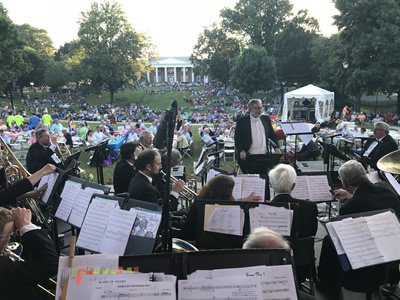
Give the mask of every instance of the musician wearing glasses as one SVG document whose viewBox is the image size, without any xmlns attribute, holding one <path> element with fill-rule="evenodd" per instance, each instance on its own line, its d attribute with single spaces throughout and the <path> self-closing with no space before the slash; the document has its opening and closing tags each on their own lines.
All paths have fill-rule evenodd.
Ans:
<svg viewBox="0 0 400 300">
<path fill-rule="evenodd" d="M 396 142 L 389 134 L 389 125 L 384 122 L 376 122 L 374 125 L 374 138 L 367 141 L 365 145 L 365 152 L 363 153 L 363 157 L 367 164 L 372 168 L 377 169 L 377 161 L 385 155 L 394 151 L 398 149 L 398 146 Z"/>
<path fill-rule="evenodd" d="M 47 128 L 41 127 L 35 131 L 36 142 L 29 148 L 26 159 L 27 168 L 30 173 L 36 172 L 49 163 L 57 166 L 62 163 L 60 159 L 61 155 L 57 149 L 57 138 L 51 135 Z"/>
<path fill-rule="evenodd" d="M 31 211 L 24 208 L 15 208 L 11 210 L 4 208 L 0 208 L 0 249 L 4 251 L 11 238 L 16 231 L 21 237 L 21 242 L 24 249 L 21 260 L 6 251 L 0 256 L 0 275 L 1 299 L 43 299 L 43 295 L 39 294 L 37 284 L 45 281 L 57 273 L 58 261 L 58 256 L 52 241 L 45 231 L 36 226 L 31 223 Z"/>
<path fill-rule="evenodd" d="M 138 157 L 135 164 L 138 171 L 130 182 L 128 190 L 130 198 L 145 201 L 156 203 L 159 203 L 161 198 L 161 194 L 153 179 L 159 174 L 162 167 L 161 156 L 158 151 L 152 149 L 148 149 L 141 152 Z M 185 184 L 183 180 L 179 180 L 172 185 L 170 194 L 168 198 L 170 202 L 170 209 L 173 211 L 177 210 L 179 193 L 183 190 Z"/>
</svg>

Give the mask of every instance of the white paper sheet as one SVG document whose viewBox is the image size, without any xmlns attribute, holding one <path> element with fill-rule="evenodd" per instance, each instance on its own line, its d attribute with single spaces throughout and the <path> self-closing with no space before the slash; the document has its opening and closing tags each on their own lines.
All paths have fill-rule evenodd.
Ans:
<svg viewBox="0 0 400 300">
<path fill-rule="evenodd" d="M 48 201 L 53 189 L 59 174 L 55 172 L 44 176 L 42 178 L 40 181 L 38 188 L 42 187 L 43 185 L 47 183 L 48 185 L 48 186 L 45 192 L 42 196 L 41 200 L 45 203 L 47 204 Z"/>
<path fill-rule="evenodd" d="M 293 216 L 293 211 L 285 208 L 286 207 L 276 207 L 269 205 L 260 205 L 257 207 L 251 208 L 249 209 L 250 223 L 251 231 L 258 227 L 266 227 L 279 233 L 284 236 L 291 236 L 291 227 Z"/>
<path fill-rule="evenodd" d="M 105 233 L 104 238 L 101 244 L 99 253 L 115 253 L 123 257 L 125 251 L 128 240 L 130 236 L 137 213 L 137 212 L 134 208 L 129 211 L 123 210 L 117 207 L 112 210 Z"/>
<path fill-rule="evenodd" d="M 398 182 L 391 173 L 384 172 L 385 175 L 391 185 L 396 191 L 398 194 L 399 196 L 400 194 L 400 184 Z"/>
<path fill-rule="evenodd" d="M 100 252 L 100 247 L 102 243 L 111 212 L 118 205 L 118 201 L 94 198 L 89 206 L 89 208 L 84 220 L 76 245 L 81 248 L 96 252 Z"/>
<path fill-rule="evenodd" d="M 59 205 L 55 214 L 56 217 L 66 222 L 67 222 L 73 208 L 76 200 L 81 189 L 81 185 L 82 184 L 68 180 L 65 183 L 63 190 L 61 194 L 61 201 Z"/>
<path fill-rule="evenodd" d="M 239 206 L 228 206 L 210 205 L 206 205 L 205 210 L 204 231 L 207 231 L 241 236 L 243 232 L 243 227 L 242 223 L 243 217 L 243 212 Z M 211 212 L 207 220 L 208 210 L 212 211 Z"/>
<path fill-rule="evenodd" d="M 301 199 L 313 201 L 331 201 L 333 198 L 330 192 L 331 188 L 329 185 L 328 180 L 326 175 L 312 175 L 308 176 L 297 176 L 296 180 L 296 184 L 291 194 L 292 198 Z"/>
</svg>

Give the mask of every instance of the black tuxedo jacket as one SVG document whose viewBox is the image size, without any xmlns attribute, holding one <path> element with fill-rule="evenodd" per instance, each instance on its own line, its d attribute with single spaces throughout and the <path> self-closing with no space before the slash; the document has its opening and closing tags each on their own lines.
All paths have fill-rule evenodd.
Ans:
<svg viewBox="0 0 400 300">
<path fill-rule="evenodd" d="M 387 187 L 387 183 L 381 183 L 373 184 L 369 181 L 362 184 L 358 187 L 354 193 L 352 198 L 346 201 L 340 209 L 339 211 L 340 215 L 345 215 L 372 211 L 392 208 L 395 212 L 398 217 L 400 217 L 400 202 L 399 198 L 391 189 Z"/>
<path fill-rule="evenodd" d="M 250 149 L 252 142 L 250 114 L 246 116 L 238 119 L 236 126 L 235 135 L 235 143 L 236 155 L 238 159 L 240 154 L 243 149 L 247 153 Z M 267 146 L 268 144 L 268 138 L 272 140 L 276 144 L 278 144 L 275 133 L 272 127 L 271 122 L 268 116 L 262 114 L 261 120 L 264 127 Z"/>
<path fill-rule="evenodd" d="M 130 198 L 138 200 L 156 203 L 159 203 L 162 198 L 160 193 L 157 187 L 151 183 L 149 181 L 144 175 L 139 172 L 137 172 L 130 182 L 128 190 Z M 177 210 L 178 203 L 178 199 L 172 195 L 169 195 L 168 198 L 170 202 L 170 210 L 174 211 Z"/>
<path fill-rule="evenodd" d="M 35 142 L 37 143 L 32 144 L 28 151 L 26 159 L 27 170 L 32 174 L 36 172 L 46 165 L 47 163 L 51 163 L 52 164 L 57 165 L 53 160 L 51 157 L 54 153 L 51 149 L 47 147 L 47 148 L 43 147 L 39 142 Z"/>
<path fill-rule="evenodd" d="M 35 294 L 36 284 L 40 282 L 45 282 L 48 278 L 53 276 L 57 273 L 58 263 L 58 257 L 53 243 L 50 238 L 44 230 L 32 230 L 23 235 L 21 239 L 24 249 L 23 254 L 24 262 L 12 262 L 8 257 L 0 256 L 0 279 L 1 299 L 39 299 L 37 294 Z"/>
<path fill-rule="evenodd" d="M 16 206 L 16 198 L 32 190 L 33 190 L 33 186 L 27 178 L 25 178 L 13 184 L 9 187 L 0 191 L 0 206 L 4 207 L 5 206 L 11 205 L 12 206 Z"/>
<path fill-rule="evenodd" d="M 367 161 L 367 162 L 372 168 L 377 169 L 377 163 L 379 159 L 385 155 L 398 149 L 398 146 L 395 140 L 389 135 L 386 135 L 382 140 L 374 149 L 369 155 Z M 365 152 L 369 147 L 374 141 L 374 139 L 370 139 L 366 142 L 365 147 Z"/>
<path fill-rule="evenodd" d="M 294 226 L 297 230 L 297 232 L 292 232 L 292 235 L 297 233 L 300 238 L 306 237 L 315 236 L 318 226 L 318 219 L 317 221 L 318 211 L 317 206 L 314 202 L 292 198 L 290 194 L 280 194 L 275 197 L 271 202 L 284 203 L 296 203 L 299 205 L 293 217 L 293 222 Z"/>
<path fill-rule="evenodd" d="M 132 166 L 125 160 L 121 160 L 119 161 L 118 161 L 115 167 L 113 175 L 113 182 L 115 194 L 126 193 L 128 192 L 129 185 L 131 180 L 134 176 L 136 173 L 134 166 Z"/>
</svg>

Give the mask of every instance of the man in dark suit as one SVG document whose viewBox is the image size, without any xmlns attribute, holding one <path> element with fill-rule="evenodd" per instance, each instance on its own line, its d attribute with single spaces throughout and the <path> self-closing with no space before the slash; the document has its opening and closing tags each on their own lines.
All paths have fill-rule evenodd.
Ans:
<svg viewBox="0 0 400 300">
<path fill-rule="evenodd" d="M 374 138 L 367 141 L 365 145 L 365 152 L 363 153 L 363 157 L 366 161 L 367 165 L 377 170 L 377 161 L 385 155 L 394 151 L 398 149 L 398 146 L 396 142 L 389 134 L 389 125 L 384 122 L 378 122 L 374 124 Z"/>
<path fill-rule="evenodd" d="M 318 226 L 318 222 L 317 218 L 318 212 L 317 205 L 313 202 L 293 198 L 290 194 L 295 186 L 296 178 L 297 177 L 296 172 L 292 166 L 284 164 L 279 164 L 269 172 L 269 177 L 271 186 L 275 192 L 275 196 L 272 202 L 283 203 L 294 203 L 298 204 L 298 207 L 293 218 L 293 222 L 297 227 L 298 232 L 293 232 L 292 235 L 296 234 L 300 237 L 306 237 L 315 236 Z M 296 226 L 292 227 L 296 229 Z"/>
<path fill-rule="evenodd" d="M 275 133 L 272 127 L 271 122 L 268 116 L 262 115 L 263 107 L 262 103 L 260 99 L 251 99 L 248 104 L 249 114 L 239 119 L 238 119 L 235 132 L 235 140 L 236 156 L 243 172 L 246 172 L 246 159 L 249 154 L 265 154 L 270 152 L 271 148 L 275 148 L 276 153 L 280 153 Z"/>
<path fill-rule="evenodd" d="M 32 144 L 28 151 L 26 159 L 27 168 L 30 173 L 36 172 L 46 165 L 48 163 L 58 166 L 62 163 L 59 157 L 61 156 L 57 149 L 57 142 L 56 138 L 52 138 L 47 128 L 42 127 L 35 130 L 36 143 Z"/>
<path fill-rule="evenodd" d="M 135 142 L 127 142 L 121 146 L 120 150 L 120 154 L 121 158 L 117 163 L 114 170 L 113 177 L 113 182 L 115 194 L 126 193 L 128 192 L 129 183 L 136 173 L 135 162 L 136 159 L 142 150 L 142 148 Z"/>
<path fill-rule="evenodd" d="M 373 184 L 369 181 L 365 170 L 361 163 L 352 160 L 343 164 L 338 171 L 343 189 L 334 190 L 334 197 L 343 202 L 339 211 L 340 215 L 345 215 L 385 209 L 393 209 L 398 217 L 400 216 L 400 201 L 398 197 L 390 188 L 386 187 L 384 183 Z M 339 262 L 337 254 L 332 242 L 329 237 L 325 237 L 323 241 L 318 272 L 321 287 L 336 293 L 340 287 L 343 275 L 343 272 Z"/>
<path fill-rule="evenodd" d="M 22 254 L 24 261 L 13 261 L 7 256 L 0 256 L 0 286 L 2 293 L 1 299 L 44 299 L 38 292 L 37 284 L 42 282 L 56 274 L 58 266 L 58 257 L 53 243 L 47 233 L 31 223 L 31 211 L 24 208 L 15 208 L 11 210 L 4 208 L 0 208 L 0 250 L 4 249 L 16 229 L 21 236 L 21 240 L 24 250 Z"/>
<path fill-rule="evenodd" d="M 317 205 L 313 202 L 293 198 L 290 194 L 295 186 L 297 177 L 295 169 L 292 166 L 284 164 L 279 164 L 268 173 L 271 186 L 274 190 L 275 196 L 272 202 L 283 203 L 294 203 L 298 205 L 293 217 L 292 230 L 291 235 L 293 244 L 299 238 L 303 238 L 315 236 L 318 226 L 318 219 L 317 221 L 318 212 Z M 296 266 L 296 277 L 299 283 L 305 281 L 309 272 L 309 266 Z M 314 256 L 314 250 L 309 254 Z M 295 252 L 294 256 L 301 254 Z"/>
<path fill-rule="evenodd" d="M 153 185 L 153 177 L 159 174 L 162 166 L 161 160 L 161 156 L 158 151 L 152 149 L 148 149 L 141 152 L 138 157 L 135 164 L 138 171 L 131 181 L 128 190 L 130 197 L 134 199 L 156 203 L 159 203 L 161 198 L 161 194 L 157 186 Z M 177 210 L 179 193 L 182 191 L 185 184 L 183 180 L 179 180 L 172 185 L 171 192 L 168 198 L 170 202 L 170 207 L 172 211 Z"/>
</svg>

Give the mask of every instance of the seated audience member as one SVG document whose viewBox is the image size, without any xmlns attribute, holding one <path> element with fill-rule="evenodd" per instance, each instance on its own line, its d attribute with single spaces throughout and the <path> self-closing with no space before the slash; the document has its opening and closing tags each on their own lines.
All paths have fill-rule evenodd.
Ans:
<svg viewBox="0 0 400 300">
<path fill-rule="evenodd" d="M 113 181 L 115 194 L 127 193 L 130 181 L 136 173 L 135 164 L 136 159 L 142 150 L 142 148 L 138 146 L 138 143 L 132 142 L 127 142 L 121 146 L 120 150 L 120 154 L 121 158 L 117 163 L 114 170 L 113 177 Z"/>
<path fill-rule="evenodd" d="M 58 262 L 58 256 L 55 250 L 55 246 L 46 232 L 39 227 L 31 223 L 31 211 L 24 208 L 14 208 L 11 210 L 4 208 L 0 208 L 0 250 L 4 250 L 15 230 L 21 235 L 21 243 L 25 250 L 22 254 L 24 261 L 12 261 L 9 256 L 5 255 L 0 256 L 0 284 L 2 292 L 1 299 L 43 299 L 43 297 L 39 292 L 37 284 L 45 281 L 49 278 L 57 274 Z"/>
<path fill-rule="evenodd" d="M 321 129 L 320 126 L 320 122 L 316 122 L 314 126 L 311 130 L 311 131 L 313 134 L 314 138 L 319 134 Z"/>
<path fill-rule="evenodd" d="M 334 190 L 334 196 L 343 203 L 339 211 L 339 215 L 346 215 L 385 209 L 393 209 L 398 217 L 400 216 L 400 202 L 398 196 L 384 183 L 380 183 L 374 184 L 369 181 L 365 170 L 361 163 L 353 160 L 344 163 L 338 170 L 343 189 Z M 340 265 L 336 251 L 330 238 L 326 236 L 323 241 L 319 265 L 318 269 L 319 283 L 321 289 L 332 294 L 337 295 L 340 289 L 343 273 L 342 269 Z"/>
<path fill-rule="evenodd" d="M 312 140 L 306 145 L 305 142 L 301 147 L 300 151 L 295 154 L 292 151 L 287 154 L 288 157 L 291 161 L 294 160 L 294 156 L 296 155 L 296 160 L 301 161 L 308 161 L 317 159 L 320 154 L 321 156 L 321 152 L 317 144 Z"/>
<path fill-rule="evenodd" d="M 144 130 L 140 133 L 139 140 L 139 144 L 142 148 L 144 150 L 148 149 L 152 149 L 153 147 L 153 135 L 150 131 Z"/>
<path fill-rule="evenodd" d="M 234 186 L 234 181 L 232 177 L 222 174 L 220 174 L 207 181 L 206 185 L 204 185 L 198 194 L 197 199 L 192 204 L 189 210 L 186 222 L 184 227 L 182 231 L 182 238 L 189 240 L 196 240 L 197 213 L 199 201 L 204 200 L 218 200 L 241 201 L 254 201 L 258 202 L 262 199 L 254 193 L 252 193 L 248 196 L 240 199 L 234 199 L 232 194 Z"/>
<path fill-rule="evenodd" d="M 177 133 L 176 146 L 177 149 L 182 151 L 183 149 L 187 149 L 189 146 L 189 144 L 186 138 L 182 133 L 178 131 Z"/>
<path fill-rule="evenodd" d="M 62 133 L 66 141 L 65 140 L 65 145 L 69 147 L 71 150 L 73 147 L 73 142 L 71 134 L 70 134 L 66 128 L 63 128 L 62 131 Z"/>
<path fill-rule="evenodd" d="M 208 128 L 204 129 L 204 130 L 201 138 L 203 142 L 206 146 L 208 146 L 214 143 L 214 141 L 210 135 L 210 130 L 211 129 Z"/>
<path fill-rule="evenodd" d="M 3 129 L 0 129 L 0 137 L 4 142 L 5 143 L 8 145 L 10 145 L 11 141 L 9 136 L 7 135 Z"/>
</svg>

